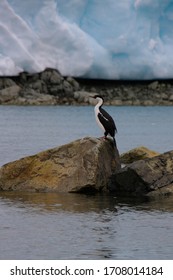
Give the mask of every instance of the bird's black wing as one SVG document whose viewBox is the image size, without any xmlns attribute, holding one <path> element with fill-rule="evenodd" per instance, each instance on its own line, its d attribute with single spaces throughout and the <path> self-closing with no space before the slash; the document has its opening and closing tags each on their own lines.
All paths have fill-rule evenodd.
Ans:
<svg viewBox="0 0 173 280">
<path fill-rule="evenodd" d="M 98 117 L 100 121 L 104 127 L 107 133 L 108 133 L 113 137 L 114 137 L 116 132 L 117 132 L 117 129 L 114 121 L 112 117 L 102 108 L 100 108 L 100 114 L 99 112 Z"/>
</svg>

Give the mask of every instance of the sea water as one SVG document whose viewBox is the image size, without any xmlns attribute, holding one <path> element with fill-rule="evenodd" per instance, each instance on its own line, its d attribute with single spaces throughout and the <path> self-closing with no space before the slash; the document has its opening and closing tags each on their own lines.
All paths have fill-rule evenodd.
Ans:
<svg viewBox="0 0 173 280">
<path fill-rule="evenodd" d="M 173 245 L 172 241 L 173 227 L 173 197 L 168 197 L 157 200 L 147 201 L 143 199 L 118 198 L 114 196 L 71 194 L 44 193 L 0 192 L 0 259 L 173 259 Z M 37 152 L 67 143 L 76 139 L 88 136 L 95 137 L 102 137 L 102 132 L 95 123 L 93 107 L 88 106 L 0 106 L 0 166 L 6 163 Z M 172 127 L 173 111 L 172 107 L 118 107 L 110 106 L 105 108 L 114 118 L 118 131 L 116 138 L 119 151 L 121 153 L 138 146 L 142 145 L 159 152 L 165 152 L 172 149 L 173 131 Z"/>
</svg>

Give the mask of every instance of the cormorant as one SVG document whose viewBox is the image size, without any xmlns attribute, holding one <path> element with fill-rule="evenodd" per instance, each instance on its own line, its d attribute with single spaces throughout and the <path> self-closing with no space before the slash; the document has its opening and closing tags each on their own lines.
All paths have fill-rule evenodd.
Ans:
<svg viewBox="0 0 173 280">
<path fill-rule="evenodd" d="M 102 96 L 98 95 L 93 95 L 95 96 L 89 96 L 97 100 L 98 102 L 94 108 L 96 121 L 99 126 L 104 132 L 104 138 L 106 139 L 109 134 L 113 139 L 114 144 L 116 147 L 115 134 L 117 131 L 117 129 L 115 123 L 113 119 L 102 107 L 104 101 Z"/>
</svg>

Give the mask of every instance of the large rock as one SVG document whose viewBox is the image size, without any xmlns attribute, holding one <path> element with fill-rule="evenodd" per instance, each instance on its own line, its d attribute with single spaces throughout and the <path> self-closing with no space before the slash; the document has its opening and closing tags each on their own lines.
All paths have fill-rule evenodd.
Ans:
<svg viewBox="0 0 173 280">
<path fill-rule="evenodd" d="M 0 190 L 11 191 L 11 190 L 30 191 L 38 191 L 73 192 L 98 191 L 102 190 L 106 191 L 107 184 L 112 173 L 120 168 L 120 164 L 118 150 L 114 148 L 112 142 L 94 138 L 88 138 L 83 138 L 62 146 L 47 150 L 32 156 L 26 157 L 21 159 L 4 165 L 0 170 Z"/>
<path fill-rule="evenodd" d="M 140 195 L 140 196 L 144 195 L 151 196 L 160 195 L 165 195 L 173 193 L 173 151 L 171 151 L 151 158 L 137 161 L 133 163 L 128 165 L 113 175 L 110 181 L 109 189 L 115 192 L 120 195 Z"/>
</svg>

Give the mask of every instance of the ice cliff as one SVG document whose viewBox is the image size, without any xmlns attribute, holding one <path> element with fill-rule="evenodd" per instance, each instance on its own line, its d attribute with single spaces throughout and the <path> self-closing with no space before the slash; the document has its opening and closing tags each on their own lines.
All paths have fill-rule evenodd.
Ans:
<svg viewBox="0 0 173 280">
<path fill-rule="evenodd" d="M 140 79 L 173 78 L 173 0 L 122 0 L 120 1 L 110 0 L 31 0 L 27 1 L 19 0 L 0 0 L 0 75 L 15 75 L 22 71 L 35 72 L 42 71 L 47 67 L 56 68 L 64 75 L 78 76 L 92 78 L 119 79 Z"/>
</svg>

